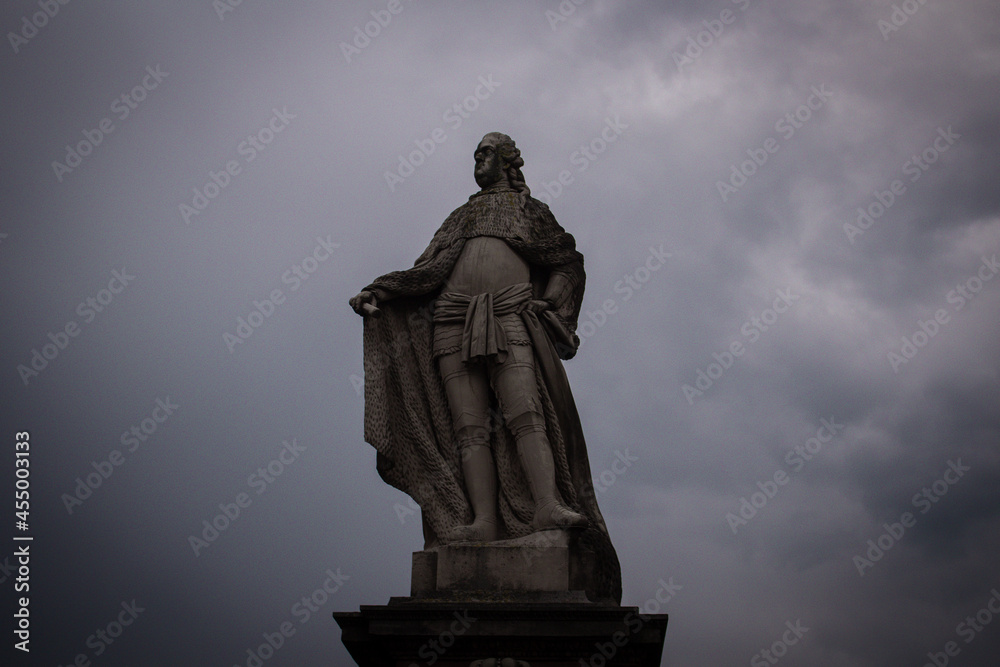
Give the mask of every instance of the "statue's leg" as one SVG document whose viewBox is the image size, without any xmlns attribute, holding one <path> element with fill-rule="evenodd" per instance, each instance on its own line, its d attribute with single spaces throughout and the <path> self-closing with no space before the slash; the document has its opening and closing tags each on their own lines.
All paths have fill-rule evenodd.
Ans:
<svg viewBox="0 0 1000 667">
<path fill-rule="evenodd" d="M 565 507 L 562 503 L 556 487 L 555 476 L 555 466 L 550 443 L 546 434 L 545 421 L 536 385 L 533 348 L 523 345 L 509 345 L 507 359 L 501 364 L 494 364 L 491 370 L 491 379 L 509 429 L 515 437 L 520 458 L 525 471 L 536 507 L 532 525 L 537 530 L 582 526 L 587 524 L 586 517 Z"/>
<path fill-rule="evenodd" d="M 489 413 L 488 409 L 489 387 L 486 371 L 481 364 L 467 365 L 462 361 L 460 351 L 439 357 L 439 366 L 453 419 L 458 445 L 460 449 L 466 489 L 474 515 L 473 524 L 460 526 L 444 537 L 446 542 L 467 541 L 493 541 L 497 539 L 497 486 L 495 466 L 489 446 Z"/>
</svg>

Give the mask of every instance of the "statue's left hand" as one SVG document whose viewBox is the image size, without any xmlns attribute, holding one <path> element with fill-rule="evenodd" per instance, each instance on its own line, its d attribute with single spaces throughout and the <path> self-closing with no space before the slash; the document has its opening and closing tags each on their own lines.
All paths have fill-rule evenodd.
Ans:
<svg viewBox="0 0 1000 667">
<path fill-rule="evenodd" d="M 373 311 L 378 312 L 376 294 L 371 291 L 364 290 L 349 300 L 350 305 L 358 314 L 363 316 L 372 315 L 379 317 Z"/>
<path fill-rule="evenodd" d="M 527 302 L 526 308 L 532 312 L 539 313 L 552 307 L 547 301 L 534 299 Z"/>
</svg>

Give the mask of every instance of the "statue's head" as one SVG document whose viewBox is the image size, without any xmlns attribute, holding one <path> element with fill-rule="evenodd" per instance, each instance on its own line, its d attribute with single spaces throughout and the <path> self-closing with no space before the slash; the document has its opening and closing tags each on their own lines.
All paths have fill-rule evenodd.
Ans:
<svg viewBox="0 0 1000 667">
<path fill-rule="evenodd" d="M 525 164 L 514 141 L 507 135 L 497 132 L 492 132 L 485 135 L 474 152 L 475 166 L 474 174 L 477 184 L 484 189 L 502 181 L 526 195 L 530 193 L 520 169 Z"/>
</svg>

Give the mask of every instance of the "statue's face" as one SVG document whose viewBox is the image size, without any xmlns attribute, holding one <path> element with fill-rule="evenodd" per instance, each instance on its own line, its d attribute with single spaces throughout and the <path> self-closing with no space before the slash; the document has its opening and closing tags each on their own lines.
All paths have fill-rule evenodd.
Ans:
<svg viewBox="0 0 1000 667">
<path fill-rule="evenodd" d="M 479 144 L 474 154 L 475 164 L 474 176 L 477 183 L 481 188 L 486 188 L 506 178 L 501 158 L 497 149 L 498 139 L 488 134 Z"/>
</svg>

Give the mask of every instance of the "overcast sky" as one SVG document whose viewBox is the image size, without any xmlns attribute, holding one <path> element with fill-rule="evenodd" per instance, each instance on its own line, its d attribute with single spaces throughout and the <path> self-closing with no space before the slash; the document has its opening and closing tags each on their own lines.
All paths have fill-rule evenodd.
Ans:
<svg viewBox="0 0 1000 667">
<path fill-rule="evenodd" d="M 585 431 L 598 498 L 622 565 L 624 603 L 670 614 L 663 665 L 767 665 L 766 648 L 788 665 L 856 667 L 920 666 L 950 649 L 949 665 L 980 666 L 1000 652 L 1000 531 L 1000 187 L 1000 10 L 993 0 L 621 2 L 318 2 L 55 3 L 15 0 L 0 11 L 3 124 L 0 235 L 4 484 L 13 489 L 15 433 L 30 432 L 30 647 L 32 664 L 69 665 L 81 655 L 95 665 L 245 665 L 268 632 L 295 629 L 266 665 L 352 664 L 331 614 L 409 594 L 410 554 L 423 546 L 418 513 L 376 475 L 374 450 L 363 441 L 361 322 L 346 301 L 379 274 L 411 266 L 446 216 L 475 192 L 472 152 L 484 133 L 503 130 L 521 148 L 527 184 L 576 240 L 587 270 L 580 353 L 566 365 Z M 7 542 L 0 584 L 14 598 L 14 542 Z M 300 602 L 325 585 L 336 590 L 311 612 Z M 654 603 L 663 582 L 680 587 L 667 604 Z"/>
</svg>

